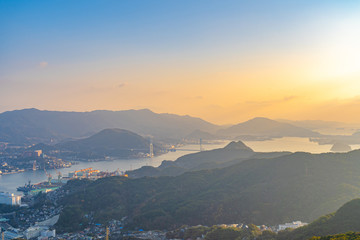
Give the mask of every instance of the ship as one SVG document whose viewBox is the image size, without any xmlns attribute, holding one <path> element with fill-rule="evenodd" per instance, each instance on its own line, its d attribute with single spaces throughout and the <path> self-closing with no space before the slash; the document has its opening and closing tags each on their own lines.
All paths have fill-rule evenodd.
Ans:
<svg viewBox="0 0 360 240">
<path fill-rule="evenodd" d="M 27 185 L 26 183 L 24 186 L 17 187 L 17 191 L 20 191 L 26 193 L 24 192 L 28 192 L 34 189 L 35 189 L 34 185 L 31 184 L 31 181 L 29 181 Z"/>
<path fill-rule="evenodd" d="M 40 192 L 47 192 L 55 190 L 60 187 L 64 185 L 65 184 L 60 182 L 53 183 L 55 182 L 43 182 L 35 184 L 31 184 L 30 180 L 28 183 L 29 184 L 26 184 L 17 188 L 17 191 L 23 192 L 25 195 L 30 194 L 32 194 Z"/>
</svg>

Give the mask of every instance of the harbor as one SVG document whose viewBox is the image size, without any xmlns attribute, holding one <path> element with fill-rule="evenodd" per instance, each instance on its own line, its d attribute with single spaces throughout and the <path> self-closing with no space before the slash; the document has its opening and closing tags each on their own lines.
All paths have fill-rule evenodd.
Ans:
<svg viewBox="0 0 360 240">
<path fill-rule="evenodd" d="M 66 184 L 69 180 L 78 179 L 86 179 L 95 180 L 106 177 L 117 176 L 122 176 L 126 177 L 128 175 L 118 169 L 112 172 L 106 171 L 102 171 L 91 168 L 82 169 L 71 172 L 69 172 L 67 176 L 63 176 L 59 171 L 57 178 L 53 178 L 51 174 L 47 174 L 49 180 L 35 184 L 31 184 L 31 180 L 23 186 L 17 187 L 17 191 L 22 192 L 26 195 L 34 195 L 43 192 L 47 193 L 48 192 L 53 191 L 61 187 Z"/>
<path fill-rule="evenodd" d="M 38 169 L 35 171 L 27 171 L 15 174 L 0 175 L 0 192 L 8 192 L 18 194 L 23 194 L 22 192 L 18 192 L 17 189 L 19 186 L 23 186 L 29 182 L 36 183 L 44 182 L 48 181 L 48 175 L 57 176 L 52 179 L 56 179 L 60 172 L 62 176 L 68 176 L 69 173 L 83 169 L 90 168 L 105 172 L 111 172 L 119 169 L 125 172 L 129 170 L 133 170 L 145 166 L 149 166 L 158 167 L 163 160 L 168 160 L 173 161 L 184 155 L 196 152 L 195 150 L 199 150 L 199 144 L 189 144 L 177 148 L 177 151 L 170 151 L 162 155 L 151 158 L 127 159 L 112 159 L 107 161 L 91 162 L 78 162 L 70 167 L 58 169 L 47 169 L 47 173 L 42 169 Z M 206 150 L 210 150 L 224 147 L 229 141 L 225 141 L 223 142 L 219 142 L 212 144 L 204 144 L 203 147 Z"/>
</svg>

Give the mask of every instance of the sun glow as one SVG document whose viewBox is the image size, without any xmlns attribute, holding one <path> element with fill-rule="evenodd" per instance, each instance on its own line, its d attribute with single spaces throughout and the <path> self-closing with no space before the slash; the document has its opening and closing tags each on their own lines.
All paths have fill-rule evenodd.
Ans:
<svg viewBox="0 0 360 240">
<path fill-rule="evenodd" d="M 354 84 L 358 83 L 353 79 L 354 76 L 359 77 L 360 73 L 360 16 L 348 18 L 336 23 L 328 34 L 325 34 L 325 39 L 320 47 L 321 51 L 321 64 L 318 68 L 318 75 L 324 79 L 336 79 L 340 78 L 346 82 L 349 78 L 349 82 Z"/>
</svg>

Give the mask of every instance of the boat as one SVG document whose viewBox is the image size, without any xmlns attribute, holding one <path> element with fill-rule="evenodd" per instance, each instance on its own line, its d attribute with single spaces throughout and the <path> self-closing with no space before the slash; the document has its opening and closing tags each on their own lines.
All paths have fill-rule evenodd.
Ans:
<svg viewBox="0 0 360 240">
<path fill-rule="evenodd" d="M 34 185 L 31 184 L 31 181 L 29 181 L 27 185 L 26 183 L 24 186 L 17 187 L 17 191 L 20 191 L 25 193 L 30 191 L 34 189 L 35 189 Z"/>
</svg>

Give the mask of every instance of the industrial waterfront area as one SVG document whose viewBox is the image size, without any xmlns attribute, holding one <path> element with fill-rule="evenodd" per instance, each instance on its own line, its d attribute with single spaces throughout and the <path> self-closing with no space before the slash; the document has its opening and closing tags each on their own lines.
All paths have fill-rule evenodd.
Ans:
<svg viewBox="0 0 360 240">
<path fill-rule="evenodd" d="M 117 176 L 121 176 L 128 177 L 126 174 L 118 169 L 112 172 L 106 171 L 100 171 L 95 169 L 91 168 L 82 169 L 71 172 L 66 176 L 62 176 L 59 171 L 57 178 L 53 178 L 51 174 L 47 174 L 48 178 L 48 181 L 32 184 L 29 180 L 29 183 L 24 185 L 17 188 L 17 191 L 23 192 L 26 196 L 27 194 L 33 195 L 37 194 L 41 192 L 46 193 L 57 189 L 65 185 L 68 181 L 76 179 L 84 179 L 95 180 L 106 177 Z"/>
<path fill-rule="evenodd" d="M 101 171 L 115 171 L 118 169 L 124 172 L 130 170 L 138 169 L 143 166 L 152 166 L 156 167 L 160 165 L 163 160 L 168 160 L 173 161 L 182 156 L 193 152 L 199 151 L 199 144 L 190 144 L 178 148 L 178 151 L 169 151 L 166 153 L 158 156 L 132 159 L 113 159 L 105 161 L 91 161 L 73 162 L 67 161 L 68 165 L 66 165 L 62 168 L 54 167 L 38 168 L 34 172 L 33 167 L 34 159 L 29 159 L 30 163 L 28 166 L 26 171 L 19 172 L 12 174 L 0 175 L 0 191 L 5 192 L 18 193 L 17 188 L 26 184 L 30 181 L 33 184 L 48 181 L 49 173 L 53 179 L 57 179 L 59 175 L 64 176 L 68 176 L 69 173 L 88 168 L 92 168 Z M 227 140 L 223 142 L 219 142 L 203 145 L 206 150 L 224 147 L 228 142 Z M 4 155 L 0 155 L 0 161 L 6 162 Z M 23 152 L 20 152 L 16 155 L 22 156 L 24 149 Z"/>
</svg>

